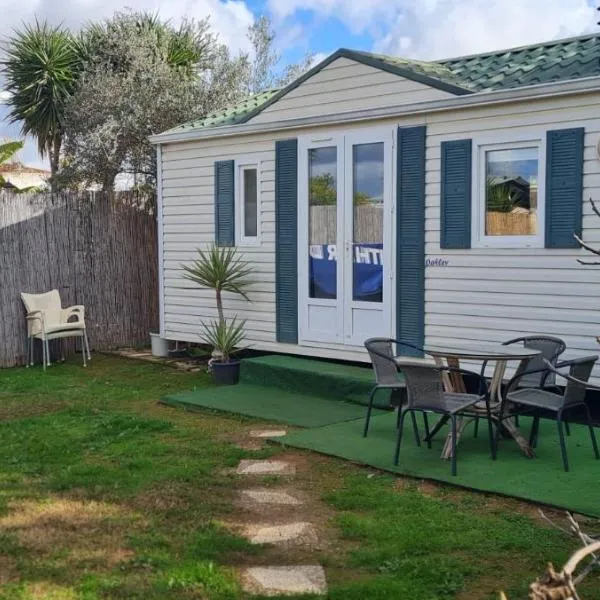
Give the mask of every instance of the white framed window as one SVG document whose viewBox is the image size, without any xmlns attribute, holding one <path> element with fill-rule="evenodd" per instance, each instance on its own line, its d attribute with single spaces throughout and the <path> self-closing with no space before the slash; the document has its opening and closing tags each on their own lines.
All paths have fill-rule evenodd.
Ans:
<svg viewBox="0 0 600 600">
<path fill-rule="evenodd" d="M 261 167 L 260 162 L 255 159 L 250 158 L 235 160 L 235 201 L 236 223 L 236 245 L 245 246 L 260 245 L 260 177 Z"/>
<path fill-rule="evenodd" d="M 545 208 L 545 131 L 513 137 L 509 140 L 488 139 L 474 140 L 473 155 L 473 178 L 472 247 L 526 248 L 525 247 L 544 247 Z"/>
</svg>

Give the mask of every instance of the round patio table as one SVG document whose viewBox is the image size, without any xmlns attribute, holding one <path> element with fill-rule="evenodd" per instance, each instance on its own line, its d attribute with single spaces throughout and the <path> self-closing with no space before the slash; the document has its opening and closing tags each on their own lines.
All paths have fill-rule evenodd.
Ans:
<svg viewBox="0 0 600 600">
<path fill-rule="evenodd" d="M 508 362 L 518 361 L 520 366 L 540 354 L 540 350 L 511 346 L 505 346 L 498 343 L 476 343 L 467 345 L 451 345 L 428 344 L 424 346 L 424 352 L 432 357 L 438 366 L 447 366 L 453 368 L 460 368 L 460 360 L 488 361 L 495 364 L 489 388 L 489 392 L 492 414 L 498 415 L 502 401 L 502 383 Z M 521 433 L 512 419 L 507 419 L 502 424 L 527 457 L 533 457 L 534 453 L 528 441 Z M 463 378 L 460 373 L 444 372 L 442 376 L 446 391 L 461 393 L 466 391 Z M 443 458 L 450 458 L 451 450 L 451 432 L 446 441 L 442 455 Z M 468 421 L 463 418 L 457 432 L 457 443 Z M 440 429 L 436 425 L 432 433 Z M 482 417 L 488 415 L 482 410 Z"/>
</svg>

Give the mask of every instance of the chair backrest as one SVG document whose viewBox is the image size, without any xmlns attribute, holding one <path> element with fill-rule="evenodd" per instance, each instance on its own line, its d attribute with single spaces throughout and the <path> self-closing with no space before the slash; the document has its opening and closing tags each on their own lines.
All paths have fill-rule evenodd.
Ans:
<svg viewBox="0 0 600 600">
<path fill-rule="evenodd" d="M 376 381 L 377 385 L 388 385 L 398 383 L 398 370 L 394 361 L 393 345 L 394 340 L 387 338 L 370 338 L 365 341 L 364 344 L 369 354 L 375 374 Z"/>
<path fill-rule="evenodd" d="M 518 386 L 528 388 L 537 388 L 542 386 L 555 383 L 555 374 L 550 371 L 539 371 L 546 366 L 545 359 L 554 366 L 557 362 L 558 357 L 565 351 L 566 345 L 564 341 L 559 338 L 550 336 L 525 336 L 504 342 L 504 346 L 518 343 L 522 343 L 525 348 L 539 350 L 540 354 L 528 361 L 524 361 L 519 367 L 515 376 L 530 371 L 537 371 L 539 372 L 523 375 L 518 381 Z"/>
<path fill-rule="evenodd" d="M 593 368 L 598 358 L 597 354 L 569 361 L 570 365 L 569 374 L 570 378 L 567 378 L 564 394 L 564 405 L 579 404 L 584 403 L 587 388 L 585 384 L 589 379 Z"/>
<path fill-rule="evenodd" d="M 58 290 L 55 289 L 45 293 L 39 294 L 20 293 L 22 300 L 28 313 L 41 310 L 44 314 L 44 318 L 46 325 L 60 323 L 61 319 L 61 300 Z M 38 333 L 40 330 L 39 322 L 34 322 L 32 333 Z"/>
<path fill-rule="evenodd" d="M 440 371 L 436 366 L 422 362 L 408 359 L 401 359 L 396 362 L 399 369 L 404 375 L 406 383 L 408 408 L 426 408 L 430 409 L 441 408 L 445 408 L 443 383 Z"/>
</svg>

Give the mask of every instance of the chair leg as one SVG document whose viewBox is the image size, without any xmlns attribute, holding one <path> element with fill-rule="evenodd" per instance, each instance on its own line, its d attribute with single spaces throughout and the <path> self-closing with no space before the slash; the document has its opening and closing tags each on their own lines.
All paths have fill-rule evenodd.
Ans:
<svg viewBox="0 0 600 600">
<path fill-rule="evenodd" d="M 474 438 L 477 438 L 478 436 L 479 421 L 479 417 L 475 417 L 474 422 Z"/>
<path fill-rule="evenodd" d="M 403 410 L 401 409 L 400 425 L 397 429 L 396 446 L 394 456 L 394 465 L 398 466 L 399 462 L 399 457 L 401 445 L 404 424 L 404 420 L 406 413 L 410 411 L 407 409 Z"/>
<path fill-rule="evenodd" d="M 588 425 L 588 427 L 593 448 L 595 457 L 596 459 L 600 459 L 600 455 L 595 435 L 594 427 L 589 408 L 586 403 L 584 405 L 584 411 L 585 409 Z"/>
<path fill-rule="evenodd" d="M 565 432 L 568 437 L 570 437 L 571 433 L 570 430 L 570 426 L 568 422 L 566 421 L 564 421 Z"/>
<path fill-rule="evenodd" d="M 451 419 L 451 430 L 452 434 L 451 445 L 452 454 L 451 458 L 452 466 L 451 464 L 452 475 L 456 477 L 457 471 L 456 459 L 457 435 L 457 429 L 456 416 L 452 414 Z"/>
<path fill-rule="evenodd" d="M 568 462 L 566 445 L 564 437 L 563 427 L 562 416 L 563 415 L 559 414 L 556 419 L 561 451 L 562 458 L 564 469 L 567 473 L 569 470 L 569 466 Z"/>
<path fill-rule="evenodd" d="M 492 460 L 496 460 L 496 442 L 494 428 L 492 420 L 491 415 L 488 415 L 487 422 L 488 420 L 488 433 L 490 445 L 490 449 L 492 458 Z"/>
<path fill-rule="evenodd" d="M 87 367 L 86 356 L 86 350 L 85 346 L 84 339 L 85 338 L 81 337 L 81 347 L 83 363 L 83 367 Z"/>
<path fill-rule="evenodd" d="M 534 417 L 532 423 L 531 427 L 529 440 L 529 444 L 531 448 L 535 448 L 537 444 L 538 433 L 539 429 L 539 421 L 540 421 L 539 417 Z"/>
<path fill-rule="evenodd" d="M 50 351 L 49 341 L 47 337 L 45 340 L 46 350 L 46 352 L 47 366 L 51 366 Z"/>
<path fill-rule="evenodd" d="M 91 355 L 89 347 L 89 343 L 87 335 L 87 331 L 84 329 L 83 333 L 83 337 L 85 342 L 85 346 L 87 353 L 87 357 L 90 362 L 91 360 Z"/>
<path fill-rule="evenodd" d="M 365 423 L 363 433 L 363 437 L 367 437 L 370 421 L 373 406 L 374 398 L 377 389 L 376 385 L 371 391 L 369 397 L 369 401 Z"/>
<path fill-rule="evenodd" d="M 423 415 L 423 419 L 426 437 L 425 438 L 426 443 L 428 448 L 431 449 L 432 446 L 431 442 L 429 426 L 428 417 L 426 411 L 421 414 Z"/>
<path fill-rule="evenodd" d="M 417 446 L 420 447 L 421 445 L 420 437 L 415 413 L 414 411 L 410 411 L 413 429 L 415 440 Z"/>
<path fill-rule="evenodd" d="M 46 344 L 46 340 L 43 338 L 41 338 L 42 349 L 42 353 L 43 371 L 47 370 L 46 369 L 47 361 L 46 355 L 47 356 Z"/>
</svg>

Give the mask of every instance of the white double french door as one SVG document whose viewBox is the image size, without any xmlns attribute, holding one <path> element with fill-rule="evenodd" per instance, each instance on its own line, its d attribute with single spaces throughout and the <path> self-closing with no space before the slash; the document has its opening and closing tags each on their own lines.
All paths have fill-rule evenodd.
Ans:
<svg viewBox="0 0 600 600">
<path fill-rule="evenodd" d="M 298 145 L 298 217 L 299 341 L 318 341 L 358 346 L 371 336 L 390 336 L 392 332 L 392 231 L 393 227 L 392 198 L 392 168 L 393 138 L 391 130 L 363 129 L 341 135 L 311 135 L 300 137 Z"/>
</svg>

